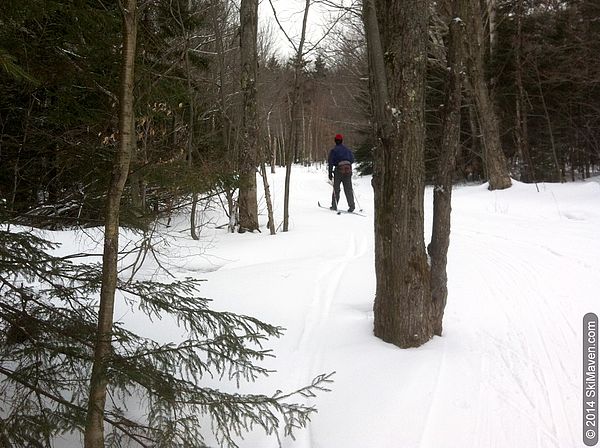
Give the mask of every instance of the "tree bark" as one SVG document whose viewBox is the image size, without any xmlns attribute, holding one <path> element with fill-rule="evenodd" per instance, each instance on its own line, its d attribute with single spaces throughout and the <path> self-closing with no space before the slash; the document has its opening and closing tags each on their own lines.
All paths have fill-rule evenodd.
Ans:
<svg viewBox="0 0 600 448">
<path fill-rule="evenodd" d="M 188 93 L 189 109 L 188 107 L 189 114 L 187 148 L 187 160 L 188 168 L 191 172 L 193 165 L 194 134 L 195 128 L 195 91 L 192 82 L 191 66 L 189 57 L 190 45 L 190 39 L 188 35 L 188 39 L 185 48 L 184 60 L 186 73 L 186 78 Z M 192 194 L 192 204 L 190 216 L 190 231 L 191 237 L 195 240 L 199 240 L 199 238 L 196 227 L 196 213 L 198 201 L 198 193 L 194 191 Z M 182 28 L 182 32 L 186 33 L 186 30 Z M 180 23 L 184 23 L 182 19 Z"/>
<path fill-rule="evenodd" d="M 486 0 L 487 17 L 488 21 L 489 39 L 489 62 L 491 63 L 493 60 L 497 45 L 498 40 L 497 31 L 497 0 Z"/>
<path fill-rule="evenodd" d="M 496 114 L 486 81 L 484 67 L 485 43 L 481 9 L 479 0 L 469 0 L 468 33 L 470 37 L 467 41 L 468 54 L 467 65 L 473 97 L 477 108 L 479 121 L 483 139 L 484 159 L 490 190 L 510 188 L 511 184 L 506 158 L 503 152 L 500 139 L 500 133 Z"/>
<path fill-rule="evenodd" d="M 423 235 L 424 217 L 423 203 L 424 189 L 424 96 L 428 11 L 427 0 L 400 1 L 386 0 L 364 0 L 363 5 L 363 16 L 368 45 L 370 69 L 375 100 L 379 144 L 375 152 L 373 184 L 375 197 L 375 248 L 376 294 L 374 306 L 374 332 L 377 337 L 403 348 L 422 345 L 432 337 L 430 275 Z"/>
<path fill-rule="evenodd" d="M 300 81 L 301 69 L 297 67 L 301 64 L 296 62 L 294 70 L 294 80 L 291 98 L 290 121 L 289 136 L 285 151 L 286 155 L 285 160 L 286 171 L 284 185 L 284 206 L 283 227 L 283 231 L 286 232 L 289 230 L 289 213 L 290 193 L 291 171 L 297 148 L 297 134 L 296 130 L 297 122 L 297 104 L 300 97 L 301 79 Z"/>
<path fill-rule="evenodd" d="M 442 137 L 437 165 L 437 171 L 434 190 L 432 239 L 428 249 L 431 261 L 431 275 L 432 317 L 435 334 L 441 336 L 443 328 L 442 322 L 448 294 L 447 283 L 447 254 L 450 242 L 452 180 L 460 145 L 460 112 L 462 96 L 463 42 L 464 21 L 454 18 L 449 24 L 448 65 L 448 75 L 445 98 Z M 455 0 L 453 17 L 464 17 L 464 0 Z"/>
<path fill-rule="evenodd" d="M 267 206 L 268 220 L 268 225 L 271 236 L 276 234 L 276 232 L 272 203 L 271 198 L 270 187 L 268 182 L 266 166 L 265 162 L 263 161 L 260 166 L 261 172 L 261 176 L 263 180 L 263 184 L 265 193 L 265 201 Z"/>
<path fill-rule="evenodd" d="M 472 94 L 472 89 L 467 78 L 465 81 L 466 87 L 465 92 L 468 96 L 467 106 L 468 114 L 468 119 L 471 137 L 471 142 L 468 157 L 462 159 L 465 161 L 472 166 L 474 162 L 478 162 L 483 160 L 483 154 L 481 138 L 480 125 L 477 116 L 476 108 Z M 485 172 L 485 164 L 479 164 L 479 170 L 476 175 L 472 169 L 470 179 L 468 173 L 466 173 L 467 166 L 462 167 L 465 169 L 466 180 L 481 180 L 482 175 L 487 179 L 487 175 Z"/>
<path fill-rule="evenodd" d="M 90 390 L 84 440 L 84 448 L 104 448 L 104 435 L 103 420 L 108 380 L 107 369 L 111 357 L 112 349 L 111 345 L 115 294 L 117 282 L 117 267 L 120 202 L 128 174 L 135 136 L 133 107 L 134 99 L 133 95 L 137 24 L 137 9 L 136 0 L 126 0 L 122 7 L 123 40 L 119 116 L 120 140 L 114 163 L 107 197 L 104 248 L 97 336 L 94 352 L 94 359 L 90 383 Z"/>
<path fill-rule="evenodd" d="M 198 197 L 198 193 L 192 193 L 192 203 L 190 215 L 190 230 L 192 239 L 199 240 L 199 236 L 197 230 L 197 225 L 196 220 L 197 216 Z"/>
<path fill-rule="evenodd" d="M 274 175 L 276 171 L 275 169 L 276 157 L 276 140 L 275 142 L 276 137 L 272 136 L 271 131 L 270 121 L 272 110 L 269 110 L 267 117 L 267 128 L 268 148 L 267 146 L 268 151 L 270 167 L 270 172 Z"/>
<path fill-rule="evenodd" d="M 258 121 L 257 88 L 258 63 L 257 44 L 258 12 L 258 0 L 241 0 L 240 12 L 241 86 L 243 94 L 242 138 L 239 162 L 240 181 L 239 192 L 239 225 L 240 231 L 253 231 L 259 229 L 258 216 L 256 172 L 258 148 Z"/>
</svg>

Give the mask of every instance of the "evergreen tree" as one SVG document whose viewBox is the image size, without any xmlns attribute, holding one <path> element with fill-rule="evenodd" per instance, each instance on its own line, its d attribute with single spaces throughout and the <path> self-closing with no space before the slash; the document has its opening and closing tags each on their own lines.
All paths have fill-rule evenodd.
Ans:
<svg viewBox="0 0 600 448">
<path fill-rule="evenodd" d="M 251 381 L 271 373 L 257 363 L 273 354 L 262 346 L 268 338 L 281 336 L 282 328 L 270 325 L 251 317 L 210 310 L 208 300 L 197 295 L 199 280 L 185 280 L 168 283 L 118 280 L 117 289 L 130 306 L 154 320 L 171 315 L 187 333 L 186 339 L 177 343 L 160 343 L 133 333 L 120 323 L 113 326 L 112 353 L 108 367 L 108 392 L 111 397 L 103 418 L 109 429 L 106 438 L 107 446 L 122 446 L 128 440 L 135 440 L 142 446 L 179 446 L 202 447 L 205 434 L 212 430 L 222 446 L 236 446 L 233 438 L 254 427 L 263 428 L 268 435 L 281 427 L 288 434 L 305 425 L 314 408 L 289 401 L 294 394 L 312 396 L 316 391 L 325 389 L 329 376 L 317 376 L 310 385 L 291 394 L 279 392 L 273 395 L 233 394 L 202 386 L 202 379 L 209 376 L 236 382 Z M 77 263 L 81 256 L 56 257 L 50 253 L 58 246 L 28 232 L 0 230 L 0 292 L 3 298 L 0 304 L 0 391 L 0 445 L 15 447 L 47 447 L 58 435 L 81 432 L 85 421 L 88 386 L 96 334 L 96 303 L 100 286 L 101 270 L 98 264 Z M 145 418 L 138 420 L 128 417 L 127 401 L 143 405 Z M 213 423 L 206 426 L 205 415 Z"/>
<path fill-rule="evenodd" d="M 84 5 L 80 2 L 53 0 L 46 2 L 21 2 L 8 0 L 0 5 L 0 15 L 3 19 L 0 29 L 0 46 L 4 61 L 8 60 L 8 69 L 0 70 L 0 116 L 2 124 L 2 150 L 0 154 L 0 193 L 7 201 L 9 210 L 13 213 L 35 215 L 35 221 L 49 225 L 56 224 L 55 216 L 77 216 L 81 219 L 97 223 L 101 193 L 106 184 L 110 145 L 104 145 L 102 141 L 110 141 L 114 133 L 115 93 L 119 56 L 113 51 L 118 45 L 118 17 L 110 6 Z"/>
</svg>

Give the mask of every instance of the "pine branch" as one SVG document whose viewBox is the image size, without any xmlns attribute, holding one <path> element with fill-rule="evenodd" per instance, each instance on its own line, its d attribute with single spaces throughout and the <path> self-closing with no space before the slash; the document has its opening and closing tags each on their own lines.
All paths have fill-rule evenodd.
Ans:
<svg viewBox="0 0 600 448">
<path fill-rule="evenodd" d="M 132 306 L 136 305 L 150 319 L 173 316 L 179 325 L 187 330 L 188 336 L 183 342 L 162 344 L 135 334 L 117 322 L 113 327 L 113 342 L 108 364 L 109 386 L 114 405 L 107 410 L 105 421 L 115 427 L 117 432 L 110 434 L 113 441 L 129 439 L 138 441 L 143 446 L 203 446 L 203 416 L 210 417 L 212 431 L 223 446 L 236 447 L 235 439 L 254 427 L 261 427 L 267 435 L 274 433 L 283 425 L 284 433 L 293 437 L 293 431 L 306 425 L 316 408 L 312 406 L 286 402 L 294 396 L 311 399 L 320 391 L 325 391 L 331 375 L 320 375 L 310 385 L 289 393 L 278 392 L 274 395 L 230 394 L 201 386 L 203 378 L 234 380 L 239 388 L 241 380 L 254 381 L 273 372 L 255 363 L 274 355 L 262 346 L 268 338 L 281 336 L 283 329 L 248 316 L 210 310 L 210 300 L 196 296 L 199 280 L 187 279 L 166 284 L 148 281 L 120 282 L 118 286 Z M 80 431 L 86 406 L 88 382 L 96 330 L 94 306 L 100 284 L 98 265 L 74 265 L 70 258 L 59 259 L 45 253 L 54 245 L 29 235 L 17 234 L 9 246 L 13 252 L 0 252 L 0 288 L 5 290 L 4 299 L 0 304 L 0 340 L 9 342 L 0 345 L 0 373 L 7 377 L 0 381 L 0 396 L 10 413 L 10 421 L 0 421 L 0 440 L 10 440 L 18 446 L 32 446 L 29 441 L 51 438 L 60 432 Z M 129 401 L 134 395 L 143 403 L 148 418 L 136 423 L 126 418 L 118 403 Z M 10 239 L 11 235 L 0 233 L 0 239 Z M 39 255 L 37 263 L 30 254 Z M 71 400 L 63 398 L 67 390 Z"/>
<path fill-rule="evenodd" d="M 70 402 L 59 396 L 50 393 L 21 378 L 12 371 L 0 366 L 0 373 L 1 373 L 11 380 L 18 383 L 32 391 L 51 400 L 56 403 L 60 404 L 83 415 L 87 412 L 87 409 L 83 407 Z M 151 441 L 149 438 L 132 432 L 128 427 L 137 427 L 140 426 L 130 420 L 124 419 L 120 421 L 113 419 L 108 415 L 105 415 L 104 420 L 120 430 L 143 447 L 149 447 L 154 446 L 146 443 Z"/>
</svg>

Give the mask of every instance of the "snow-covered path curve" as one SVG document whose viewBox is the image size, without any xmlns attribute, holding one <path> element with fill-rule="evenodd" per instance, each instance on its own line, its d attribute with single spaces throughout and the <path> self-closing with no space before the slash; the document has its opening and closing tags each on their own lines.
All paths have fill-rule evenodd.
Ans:
<svg viewBox="0 0 600 448">
<path fill-rule="evenodd" d="M 451 246 L 449 256 L 449 294 L 443 338 L 435 338 L 419 349 L 401 350 L 372 337 L 372 307 L 374 291 L 372 193 L 369 178 L 356 178 L 355 190 L 368 218 L 335 214 L 316 206 L 317 201 L 326 202 L 330 194 L 324 170 L 295 168 L 292 177 L 291 231 L 284 234 L 231 235 L 217 231 L 204 237 L 213 242 L 210 249 L 181 268 L 181 273 L 208 279 L 202 294 L 214 299 L 216 307 L 253 315 L 288 329 L 284 337 L 271 345 L 278 357 L 267 362 L 277 373 L 247 389 L 264 392 L 301 386 L 319 373 L 337 371 L 331 392 L 314 400 L 319 410 L 308 431 L 298 432 L 296 441 L 281 439 L 282 447 L 315 448 L 343 448 L 566 447 L 581 447 L 581 366 L 581 319 L 586 312 L 600 312 L 600 295 L 596 288 L 600 273 L 600 187 L 596 182 L 560 185 L 542 185 L 539 194 L 533 186 L 518 184 L 504 192 L 488 192 L 484 186 L 459 187 L 454 192 Z M 239 443 L 241 447 L 271 448 L 280 443 L 257 432 Z M 281 216 L 283 172 L 271 178 L 276 212 Z M 431 190 L 425 196 L 430 211 Z"/>
</svg>

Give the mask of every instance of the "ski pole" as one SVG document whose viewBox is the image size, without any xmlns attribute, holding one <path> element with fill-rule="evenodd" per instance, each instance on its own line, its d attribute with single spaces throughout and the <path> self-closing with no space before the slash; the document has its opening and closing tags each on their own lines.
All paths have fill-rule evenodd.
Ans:
<svg viewBox="0 0 600 448">
<path fill-rule="evenodd" d="M 363 210 L 359 203 L 358 198 L 356 194 L 354 194 L 354 199 L 359 208 L 359 211 L 362 212 L 363 212 Z"/>
<path fill-rule="evenodd" d="M 332 181 L 331 180 L 332 192 L 332 207 L 335 202 L 336 209 L 337 207 L 337 202 L 338 202 L 336 197 L 335 192 L 334 182 Z"/>
</svg>

